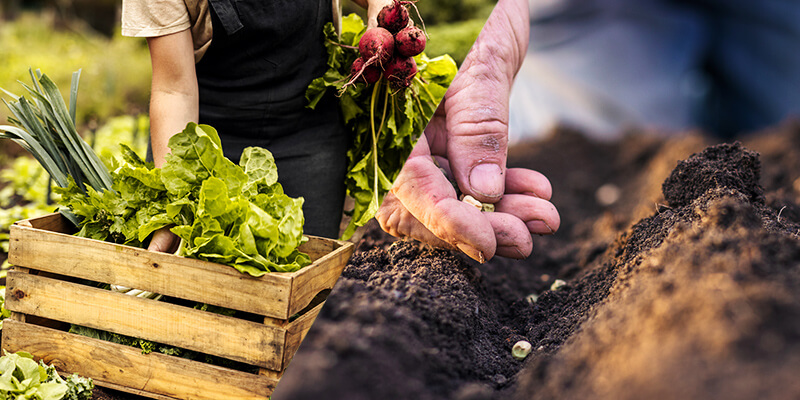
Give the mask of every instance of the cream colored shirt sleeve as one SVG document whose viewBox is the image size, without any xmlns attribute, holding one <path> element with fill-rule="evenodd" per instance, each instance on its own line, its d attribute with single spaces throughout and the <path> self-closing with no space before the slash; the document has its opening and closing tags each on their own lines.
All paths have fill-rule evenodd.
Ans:
<svg viewBox="0 0 800 400">
<path fill-rule="evenodd" d="M 191 24 L 190 18 L 186 3 L 182 0 L 122 0 L 122 35 L 134 37 L 156 37 L 178 32 L 190 28 Z"/>
</svg>

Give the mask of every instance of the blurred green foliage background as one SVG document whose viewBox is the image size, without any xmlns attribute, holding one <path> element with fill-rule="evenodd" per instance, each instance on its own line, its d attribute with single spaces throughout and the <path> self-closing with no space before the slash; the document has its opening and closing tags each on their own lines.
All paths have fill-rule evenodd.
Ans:
<svg viewBox="0 0 800 400">
<path fill-rule="evenodd" d="M 78 103 L 78 121 L 85 123 L 103 121 L 110 116 L 144 112 L 149 98 L 150 76 L 149 56 L 144 39 L 123 38 L 117 32 L 111 37 L 107 37 L 80 24 L 76 24 L 73 28 L 55 29 L 55 20 L 52 14 L 26 12 L 11 21 L 1 22 L 0 28 L 0 87 L 16 94 L 24 94 L 24 89 L 17 81 L 30 82 L 28 68 L 39 69 L 53 79 L 67 97 L 72 73 L 81 68 L 81 76 Z M 0 122 L 5 123 L 8 113 L 7 107 L 0 107 Z"/>
<path fill-rule="evenodd" d="M 20 95 L 25 91 L 17 81 L 29 82 L 28 68 L 39 69 L 50 76 L 66 94 L 73 70 L 82 69 L 78 103 L 78 124 L 96 126 L 112 116 L 146 112 L 150 85 L 150 69 L 148 52 L 144 39 L 122 37 L 119 33 L 119 0 L 0 0 L 0 87 Z M 430 37 L 426 53 L 433 57 L 449 53 L 460 65 L 497 0 L 419 0 L 415 4 L 422 16 Z M 344 13 L 355 12 L 364 15 L 364 10 L 348 0 L 343 0 Z M 9 111 L 0 104 L 0 124 L 5 122 Z M 418 20 L 412 6 L 410 13 Z"/>
</svg>

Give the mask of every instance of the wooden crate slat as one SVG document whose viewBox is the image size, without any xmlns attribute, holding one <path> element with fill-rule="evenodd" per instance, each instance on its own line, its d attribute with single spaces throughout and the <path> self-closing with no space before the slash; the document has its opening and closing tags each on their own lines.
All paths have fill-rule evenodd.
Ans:
<svg viewBox="0 0 800 400">
<path fill-rule="evenodd" d="M 132 394 L 139 396 L 142 396 L 158 400 L 180 400 L 179 398 L 147 392 L 142 390 L 135 389 L 120 385 L 96 379 L 93 379 L 95 386 L 101 386 L 106 388 L 120 391 Z"/>
<path fill-rule="evenodd" d="M 5 323 L 2 331 L 4 348 L 12 352 L 23 350 L 31 353 L 49 364 L 53 364 L 62 372 L 78 374 L 96 379 L 99 385 L 110 384 L 115 388 L 145 395 L 155 394 L 167 399 L 172 398 L 188 400 L 265 400 L 273 391 L 277 381 L 267 376 L 246 373 L 155 353 L 143 355 L 138 349 L 11 320 Z"/>
<path fill-rule="evenodd" d="M 288 328 L 286 339 L 283 363 L 283 368 L 287 367 L 309 330 L 324 305 L 324 301 L 299 318 L 291 323 L 291 324 Z"/>
<path fill-rule="evenodd" d="M 4 347 L 10 351 L 25 350 L 67 372 L 92 377 L 99 385 L 161 400 L 202 400 L 219 399 L 238 400 L 267 399 L 322 307 L 328 289 L 333 287 L 353 251 L 352 243 L 310 236 L 300 249 L 311 256 L 313 264 L 294 273 L 273 273 L 257 278 L 242 274 L 228 266 L 73 236 L 74 227 L 58 213 L 18 222 L 11 227 L 9 262 L 17 267 L 8 274 L 6 307 L 14 312 L 2 332 Z M 76 324 L 201 352 L 260 367 L 257 375 L 161 354 L 142 355 L 140 349 L 67 333 L 64 322 Z M 258 322 L 210 313 L 175 304 L 138 298 L 76 283 L 79 279 L 121 285 L 150 291 L 185 300 L 216 305 L 262 316 Z"/>
<path fill-rule="evenodd" d="M 300 270 L 296 272 L 293 278 L 292 291 L 291 297 L 292 301 L 289 307 L 289 315 L 293 315 L 305 308 L 318 293 L 324 290 L 333 288 L 352 253 L 354 248 L 353 244 L 348 243 L 336 249 L 330 251 L 324 256 L 316 261 L 323 267 L 314 269 L 306 268 Z"/>
<path fill-rule="evenodd" d="M 171 296 L 281 319 L 287 319 L 305 307 L 320 291 L 332 288 L 353 251 L 354 244 L 311 236 L 301 249 L 308 252 L 315 263 L 294 273 L 270 273 L 258 278 L 243 274 L 228 266 L 78 237 L 61 233 L 70 229 L 65 219 L 57 213 L 19 222 L 11 226 L 9 262 L 15 265 L 30 267 L 35 265 L 36 269 L 69 276 L 132 287 Z M 220 288 L 235 288 L 235 290 L 220 290 Z"/>
<path fill-rule="evenodd" d="M 17 221 L 16 224 L 23 226 L 60 233 L 70 234 L 75 232 L 75 227 L 65 218 L 59 213 L 52 213 L 47 215 L 26 220 Z"/>
<path fill-rule="evenodd" d="M 130 247 L 62 234 L 43 231 L 12 224 L 9 255 L 9 262 L 13 265 L 30 267 L 49 272 L 107 283 L 111 283 L 159 293 L 166 295 L 278 318 L 288 318 L 288 303 L 291 281 L 289 274 L 268 274 L 260 278 L 254 278 L 223 265 Z M 236 290 L 223 290 L 219 288 L 236 288 Z"/>
<path fill-rule="evenodd" d="M 7 279 L 7 309 L 17 312 L 57 320 L 189 349 L 275 370 L 282 369 L 286 329 L 280 328 L 167 303 L 140 298 L 97 288 L 13 271 L 9 271 Z"/>
</svg>

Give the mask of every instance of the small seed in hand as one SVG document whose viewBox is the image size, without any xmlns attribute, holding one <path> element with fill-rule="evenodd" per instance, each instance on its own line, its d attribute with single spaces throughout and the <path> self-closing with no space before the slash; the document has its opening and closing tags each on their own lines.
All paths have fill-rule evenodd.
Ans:
<svg viewBox="0 0 800 400">
<path fill-rule="evenodd" d="M 473 206 L 479 209 L 480 210 L 482 210 L 483 206 L 483 204 L 479 201 L 470 195 L 462 195 L 460 199 L 460 200 Z"/>
<path fill-rule="evenodd" d="M 462 194 L 459 198 L 460 200 L 469 204 L 477 208 L 481 211 L 486 212 L 495 212 L 495 205 L 491 203 L 483 203 L 474 198 L 473 196 L 469 195 Z"/>
</svg>

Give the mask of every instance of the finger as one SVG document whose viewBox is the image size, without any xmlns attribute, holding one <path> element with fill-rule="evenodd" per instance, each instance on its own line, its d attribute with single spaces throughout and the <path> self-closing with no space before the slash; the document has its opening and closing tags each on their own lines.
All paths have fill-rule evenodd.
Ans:
<svg viewBox="0 0 800 400">
<path fill-rule="evenodd" d="M 531 235 L 523 221 L 511 214 L 500 212 L 488 212 L 483 214 L 490 222 L 494 230 L 497 243 L 496 255 L 517 259 L 522 259 L 528 257 L 531 253 L 533 249 L 533 243 Z"/>
<path fill-rule="evenodd" d="M 521 168 L 509 168 L 506 172 L 505 189 L 507 194 L 524 194 L 534 196 L 546 200 L 550 200 L 552 195 L 552 187 L 548 179 L 542 174 L 533 170 Z"/>
<path fill-rule="evenodd" d="M 427 228 L 438 238 L 460 249 L 471 257 L 481 262 L 494 256 L 496 244 L 493 228 L 487 219 L 483 218 L 480 211 L 473 206 L 457 200 L 455 191 L 445 176 L 433 162 L 429 154 L 410 158 L 405 164 L 393 187 L 392 192 L 413 217 Z"/>
<path fill-rule="evenodd" d="M 382 8 L 393 3 L 393 0 L 368 0 L 368 8 L 367 12 L 368 16 L 367 25 L 368 29 L 378 27 L 377 17 Z"/>
<path fill-rule="evenodd" d="M 434 115 L 426 126 L 424 132 L 429 147 L 429 151 L 432 155 L 447 158 L 446 144 L 447 142 L 446 119 L 445 112 L 445 100 L 444 98 L 435 111 Z"/>
<path fill-rule="evenodd" d="M 505 196 L 502 200 L 495 204 L 495 211 L 501 213 L 507 213 L 514 216 L 525 224 L 529 232 L 537 234 L 548 235 L 554 233 L 560 226 L 560 216 L 554 205 L 548 201 L 537 197 L 519 194 L 510 194 Z"/>
<path fill-rule="evenodd" d="M 167 228 L 161 228 L 154 233 L 148 248 L 151 251 L 173 253 L 177 250 L 179 243 L 179 238 Z"/>
<path fill-rule="evenodd" d="M 460 82 L 454 81 L 450 88 L 452 92 L 447 101 L 447 135 L 446 152 L 456 180 L 462 192 L 470 195 L 483 202 L 494 202 L 500 199 L 504 192 L 506 156 L 508 140 L 507 136 L 508 122 L 508 102 L 509 88 L 491 78 L 468 76 L 476 72 L 461 69 L 467 76 L 463 76 Z"/>
<path fill-rule="evenodd" d="M 455 247 L 439 238 L 435 235 L 410 213 L 393 193 L 387 193 L 381 206 L 375 216 L 382 229 L 391 235 L 399 238 L 410 237 L 437 247 L 455 249 Z"/>
<path fill-rule="evenodd" d="M 450 86 L 446 96 L 445 109 L 447 117 L 447 155 L 451 162 L 455 178 L 462 192 L 470 195 L 483 202 L 496 202 L 504 195 L 506 157 L 508 142 L 508 101 L 513 80 L 522 62 L 528 44 L 527 1 L 504 0 L 497 4 Z M 439 150 L 433 147 L 434 155 Z"/>
</svg>

